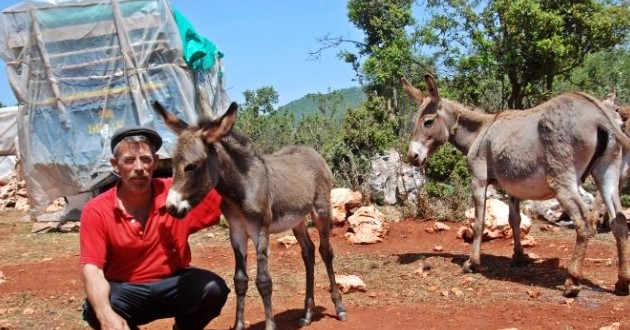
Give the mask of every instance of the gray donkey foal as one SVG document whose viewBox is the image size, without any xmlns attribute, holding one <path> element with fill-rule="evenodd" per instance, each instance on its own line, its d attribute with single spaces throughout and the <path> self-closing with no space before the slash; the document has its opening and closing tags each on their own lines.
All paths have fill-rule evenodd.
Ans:
<svg viewBox="0 0 630 330">
<path fill-rule="evenodd" d="M 333 264 L 333 250 L 329 240 L 332 214 L 330 196 L 333 180 L 330 170 L 322 157 L 313 148 L 294 146 L 285 148 L 271 155 L 258 155 L 252 148 L 246 137 L 232 130 L 237 114 L 237 105 L 233 102 L 224 115 L 214 120 L 202 118 L 197 126 L 191 126 L 169 113 L 157 102 L 152 106 L 164 119 L 168 127 L 179 136 L 172 155 L 174 181 L 168 195 L 166 205 L 169 213 L 180 218 L 186 215 L 192 207 L 198 204 L 211 189 L 216 188 L 222 197 L 221 208 L 229 223 L 230 238 L 235 257 L 234 283 L 237 296 L 236 317 L 234 329 L 244 329 L 244 303 L 249 280 L 246 268 L 248 239 L 252 240 L 256 250 L 257 262 L 256 285 L 264 303 L 267 330 L 276 329 L 272 308 L 272 281 L 268 269 L 269 235 L 291 229 L 300 245 L 306 270 L 306 291 L 304 316 L 300 319 L 300 327 L 311 323 L 314 304 L 314 281 L 315 247 L 308 234 L 305 218 L 310 213 L 312 221 L 319 234 L 320 241 L 319 250 L 327 271 L 333 300 L 338 318 L 343 321 L 348 318 L 335 279 Z"/>
</svg>

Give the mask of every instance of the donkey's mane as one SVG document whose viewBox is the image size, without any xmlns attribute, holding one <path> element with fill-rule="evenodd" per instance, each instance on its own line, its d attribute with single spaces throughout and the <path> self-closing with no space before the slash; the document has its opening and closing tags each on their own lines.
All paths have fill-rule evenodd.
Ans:
<svg viewBox="0 0 630 330">
<path fill-rule="evenodd" d="M 245 135 L 240 132 L 233 129 L 224 139 L 231 138 L 238 144 L 243 148 L 245 148 L 252 149 L 251 140 Z"/>
<path fill-rule="evenodd" d="M 248 169 L 253 159 L 260 158 L 258 154 L 253 148 L 249 139 L 244 135 L 238 131 L 232 130 L 230 133 L 221 139 L 219 144 L 230 156 L 234 161 L 234 165 L 237 166 L 240 172 L 246 172 Z"/>
<path fill-rule="evenodd" d="M 455 116 L 460 116 L 460 119 L 467 119 L 473 122 L 482 122 L 491 121 L 494 116 L 493 114 L 487 113 L 483 110 L 479 108 L 475 108 L 468 106 L 462 104 L 455 101 L 446 99 L 442 99 L 443 107 L 448 107 L 452 111 Z"/>
</svg>

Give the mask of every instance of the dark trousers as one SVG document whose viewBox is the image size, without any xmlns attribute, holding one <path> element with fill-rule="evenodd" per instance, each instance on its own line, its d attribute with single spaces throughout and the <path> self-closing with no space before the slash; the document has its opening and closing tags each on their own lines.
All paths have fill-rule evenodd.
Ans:
<svg viewBox="0 0 630 330">
<path fill-rule="evenodd" d="M 168 278 L 154 282 L 138 284 L 110 282 L 111 291 L 110 299 L 113 310 L 126 320 L 131 329 L 138 329 L 138 325 L 146 324 L 158 319 L 174 317 L 177 329 L 203 329 L 213 319 L 219 315 L 230 291 L 224 280 L 218 275 L 206 270 L 194 268 L 187 268 Z M 92 308 L 86 298 L 83 308 L 83 317 L 93 329 L 100 329 L 100 324 Z"/>
</svg>

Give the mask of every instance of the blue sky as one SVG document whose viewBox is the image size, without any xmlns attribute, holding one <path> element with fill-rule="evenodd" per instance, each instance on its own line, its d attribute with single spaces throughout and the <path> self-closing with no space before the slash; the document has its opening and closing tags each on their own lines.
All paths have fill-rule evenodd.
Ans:
<svg viewBox="0 0 630 330">
<path fill-rule="evenodd" d="M 275 0 L 246 2 L 219 0 L 205 1 L 171 0 L 172 4 L 192 23 L 198 33 L 213 41 L 224 54 L 227 92 L 231 99 L 240 103 L 244 101 L 242 93 L 246 90 L 255 90 L 264 86 L 272 86 L 279 94 L 279 105 L 283 105 L 308 93 L 327 92 L 331 90 L 357 86 L 351 66 L 336 57 L 340 49 L 330 49 L 323 52 L 319 60 L 309 59 L 309 52 L 317 50 L 321 45 L 316 40 L 328 34 L 358 41 L 363 41 L 363 34 L 348 21 L 347 16 L 346 1 L 281 1 Z M 2 65 L 0 72 L 0 103 L 14 105 L 16 101 L 7 81 L 4 63 L 0 61 Z M 0 0 L 0 10 L 23 1 Z"/>
</svg>

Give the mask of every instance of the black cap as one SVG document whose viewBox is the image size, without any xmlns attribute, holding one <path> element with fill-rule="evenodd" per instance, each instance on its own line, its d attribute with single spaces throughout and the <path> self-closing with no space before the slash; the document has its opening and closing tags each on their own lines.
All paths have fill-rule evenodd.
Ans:
<svg viewBox="0 0 630 330">
<path fill-rule="evenodd" d="M 154 130 L 147 127 L 137 126 L 131 127 L 123 127 L 116 130 L 113 135 L 111 139 L 111 148 L 112 154 L 115 146 L 125 138 L 131 136 L 142 136 L 146 137 L 148 141 L 152 144 L 156 152 L 159 150 L 162 144 L 162 139 L 158 133 Z"/>
</svg>

